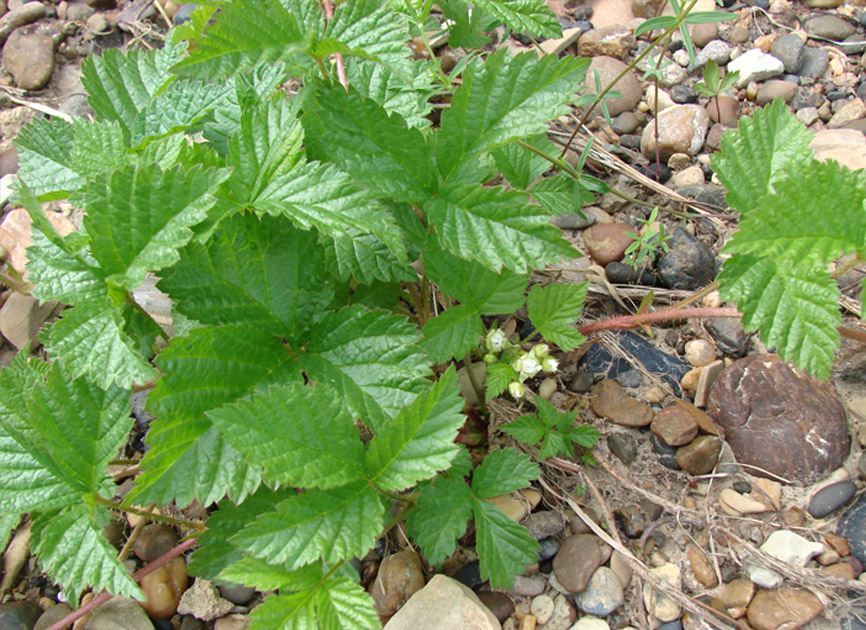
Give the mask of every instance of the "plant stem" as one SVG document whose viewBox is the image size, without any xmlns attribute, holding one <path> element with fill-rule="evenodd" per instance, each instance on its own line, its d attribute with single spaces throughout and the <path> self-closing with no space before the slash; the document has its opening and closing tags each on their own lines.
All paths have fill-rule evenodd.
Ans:
<svg viewBox="0 0 866 630">
<path fill-rule="evenodd" d="M 96 503 L 124 512 L 141 516 L 173 525 L 190 529 L 194 529 L 202 531 L 206 529 L 205 525 L 198 523 L 149 512 L 135 508 L 123 506 L 119 503 L 97 495 L 96 498 Z"/>
<path fill-rule="evenodd" d="M 669 309 L 648 313 L 615 317 L 578 327 L 577 331 L 584 335 L 611 329 L 626 329 L 635 328 L 647 323 L 704 317 L 743 317 L 735 308 L 688 308 L 686 309 Z"/>
<path fill-rule="evenodd" d="M 470 382 L 478 400 L 479 407 L 482 413 L 486 415 L 488 412 L 485 400 L 485 393 L 478 382 L 472 369 L 471 354 L 467 354 L 463 359 L 463 363 L 467 372 Z"/>
<path fill-rule="evenodd" d="M 335 59 L 339 83 L 344 87 L 344 88 L 348 93 L 348 83 L 346 77 L 345 70 L 341 53 L 335 53 Z M 333 7 L 330 0 L 322 0 L 322 3 L 325 15 L 326 21 L 330 21 L 333 17 Z"/>
</svg>

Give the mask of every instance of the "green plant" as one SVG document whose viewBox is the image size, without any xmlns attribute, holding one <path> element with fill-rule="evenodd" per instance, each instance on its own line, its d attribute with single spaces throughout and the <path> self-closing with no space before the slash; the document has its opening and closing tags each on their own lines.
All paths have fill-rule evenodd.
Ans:
<svg viewBox="0 0 866 630">
<path fill-rule="evenodd" d="M 660 223 L 656 224 L 658 220 L 659 211 L 658 207 L 654 207 L 647 219 L 638 219 L 646 227 L 639 235 L 628 231 L 626 235 L 634 239 L 626 248 L 623 262 L 636 270 L 654 260 L 659 250 L 670 251 L 667 241 L 670 237 L 664 234 L 664 225 Z"/>
<path fill-rule="evenodd" d="M 703 82 L 696 83 L 694 87 L 700 93 L 712 99 L 715 105 L 717 113 L 717 120 L 721 120 L 721 114 L 718 102 L 718 96 L 730 89 L 736 84 L 739 78 L 739 71 L 729 72 L 721 79 L 719 67 L 714 61 L 708 60 L 704 67 L 702 72 Z"/>
<path fill-rule="evenodd" d="M 574 410 L 561 413 L 547 400 L 537 398 L 535 402 L 538 410 L 537 414 L 525 415 L 516 420 L 502 426 L 501 430 L 511 435 L 521 442 L 531 446 L 541 441 L 539 457 L 541 460 L 558 455 L 569 457 L 574 455 L 573 443 L 588 448 L 594 447 L 600 436 L 598 430 L 588 425 L 573 426 L 580 410 Z"/>
</svg>

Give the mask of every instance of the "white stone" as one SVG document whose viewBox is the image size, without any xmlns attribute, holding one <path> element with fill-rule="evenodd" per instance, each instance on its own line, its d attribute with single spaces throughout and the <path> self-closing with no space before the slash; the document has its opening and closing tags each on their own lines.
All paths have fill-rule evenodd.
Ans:
<svg viewBox="0 0 866 630">
<path fill-rule="evenodd" d="M 501 625 L 493 614 L 468 587 L 453 579 L 437 573 L 424 588 L 414 594 L 398 612 L 386 624 L 384 630 L 417 630 L 422 627 L 426 630 L 452 630 L 457 627 L 467 630 L 501 630 Z"/>
<path fill-rule="evenodd" d="M 814 152 L 814 157 L 820 161 L 825 161 L 830 159 L 838 161 L 842 165 L 854 170 L 866 167 L 866 136 L 858 130 L 852 129 L 836 129 L 832 130 L 823 130 L 816 133 L 810 145 Z"/>
<path fill-rule="evenodd" d="M 680 607 L 675 601 L 663 594 L 653 589 L 647 585 L 644 590 L 644 604 L 654 617 L 663 622 L 673 621 L 679 618 L 682 612 Z M 681 586 L 681 571 L 678 566 L 670 563 L 651 569 L 653 574 L 678 590 Z"/>
<path fill-rule="evenodd" d="M 738 516 L 767 512 L 770 508 L 763 503 L 743 495 L 730 488 L 725 488 L 720 492 L 719 501 L 720 505 L 725 512 L 733 516 Z"/>
<path fill-rule="evenodd" d="M 602 619 L 593 616 L 587 615 L 578 620 L 569 630 L 610 630 L 608 623 Z"/>
<path fill-rule="evenodd" d="M 737 87 L 741 88 L 753 81 L 759 81 L 784 74 L 784 65 L 782 61 L 759 49 L 755 48 L 747 52 L 728 63 L 727 68 L 729 72 L 740 71 Z"/>
<path fill-rule="evenodd" d="M 715 360 L 716 356 L 715 350 L 712 344 L 703 339 L 693 339 L 685 344 L 685 353 L 687 361 L 694 367 L 702 367 L 707 365 Z"/>
<path fill-rule="evenodd" d="M 810 541 L 788 530 L 780 530 L 773 533 L 760 548 L 761 551 L 781 561 L 797 567 L 804 567 L 810 559 L 822 553 L 824 549 L 823 544 Z M 783 578 L 777 572 L 754 563 L 747 563 L 746 567 L 751 581 L 764 588 L 776 588 L 782 584 Z"/>
<path fill-rule="evenodd" d="M 552 616 L 555 608 L 554 600 L 549 595 L 538 595 L 531 600 L 530 607 L 530 611 L 536 618 L 540 626 L 546 624 Z"/>
</svg>

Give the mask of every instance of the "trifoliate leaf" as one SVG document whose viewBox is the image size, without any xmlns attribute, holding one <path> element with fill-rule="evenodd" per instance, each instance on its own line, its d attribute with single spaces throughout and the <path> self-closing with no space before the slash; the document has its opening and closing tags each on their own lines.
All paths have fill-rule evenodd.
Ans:
<svg viewBox="0 0 866 630">
<path fill-rule="evenodd" d="M 452 187 L 440 192 L 440 196 L 430 200 L 424 207 L 429 219 L 437 229 L 441 246 L 468 260 L 475 260 L 497 273 L 504 267 L 518 273 L 525 273 L 533 269 L 543 268 L 545 264 L 574 256 L 576 251 L 562 236 L 561 231 L 549 224 L 549 214 L 541 208 L 529 204 L 525 193 L 509 191 L 499 187 L 484 187 L 472 185 Z"/>
<path fill-rule="evenodd" d="M 93 518 L 87 505 L 80 503 L 57 513 L 41 513 L 36 516 L 32 533 L 34 540 L 33 547 L 43 569 L 57 582 L 73 593 L 81 593 L 87 586 L 97 591 L 105 589 L 111 593 L 140 599 L 144 596 L 124 565 L 117 558 L 117 551 L 107 540 L 102 526 Z M 104 513 L 104 508 L 98 507 L 97 511 Z"/>
<path fill-rule="evenodd" d="M 360 417 L 376 433 L 387 419 L 395 416 L 427 386 L 424 378 L 428 373 L 428 360 L 417 344 L 421 337 L 417 330 L 407 319 L 382 311 L 369 311 L 358 305 L 325 316 L 312 331 L 310 341 L 298 358 L 299 364 L 311 381 L 329 384 L 340 392 L 352 413 Z"/>
<path fill-rule="evenodd" d="M 37 119 L 24 127 L 16 138 L 15 143 L 19 153 L 19 165 L 18 176 L 35 195 L 45 198 L 64 198 L 84 184 L 85 178 L 73 169 L 72 155 L 75 139 L 75 131 L 73 126 L 59 118 L 52 118 L 51 120 Z"/>
<path fill-rule="evenodd" d="M 511 142 L 496 149 L 491 152 L 498 167 L 508 182 L 515 188 L 521 190 L 527 190 L 533 182 L 552 167 L 551 163 L 540 156 L 515 142 Z M 558 157 L 558 151 L 545 134 L 538 134 L 526 139 L 525 142 L 554 157 Z"/>
<path fill-rule="evenodd" d="M 84 224 L 91 239 L 91 252 L 105 274 L 115 276 L 120 284 L 131 289 L 142 283 L 148 271 L 156 271 L 172 264 L 178 259 L 177 250 L 189 241 L 193 232 L 188 228 L 206 219 L 207 211 L 216 201 L 212 194 L 229 175 L 229 171 L 195 168 L 187 170 L 179 166 L 164 172 L 153 164 L 146 167 L 134 166 L 100 176 L 90 181 L 77 199 L 87 211 Z"/>
<path fill-rule="evenodd" d="M 540 470 L 528 455 L 516 452 L 512 449 L 502 449 L 488 453 L 481 465 L 476 468 L 473 474 L 472 485 L 472 492 L 480 498 L 488 498 L 509 493 L 515 490 L 528 486 L 530 481 L 539 476 Z"/>
<path fill-rule="evenodd" d="M 437 283 L 442 291 L 479 313 L 485 315 L 509 313 L 520 308 L 523 304 L 527 281 L 526 275 L 504 270 L 496 274 L 481 264 L 460 258 L 442 249 L 434 236 L 428 242 L 428 246 L 424 253 L 425 272 L 430 279 Z"/>
<path fill-rule="evenodd" d="M 727 203 L 742 214 L 746 214 L 755 208 L 763 196 L 772 191 L 774 185 L 792 166 L 809 162 L 812 151 L 809 147 L 812 137 L 803 124 L 788 112 L 787 106 L 780 98 L 771 104 L 757 110 L 752 118 L 741 118 L 738 130 L 725 133 L 722 138 L 721 152 L 714 155 L 712 161 L 713 170 L 727 190 Z"/>
<path fill-rule="evenodd" d="M 268 479 L 287 485 L 327 489 L 345 484 L 364 475 L 364 451 L 354 421 L 335 391 L 321 384 L 313 388 L 297 383 L 290 385 L 274 385 L 266 392 L 208 412 L 208 416 L 223 436 L 249 460 L 264 468 Z"/>
<path fill-rule="evenodd" d="M 318 314 L 327 308 L 334 296 L 333 282 L 325 274 L 324 256 L 311 233 L 301 231 L 289 222 L 268 216 L 260 218 L 250 214 L 238 214 L 222 221 L 210 241 L 205 245 L 192 241 L 180 253 L 180 261 L 165 272 L 159 286 L 176 301 L 176 309 L 186 316 L 205 324 L 224 325 L 252 325 L 277 336 L 284 337 L 300 347 L 300 340 L 305 339 Z"/>
<path fill-rule="evenodd" d="M 866 211 L 864 199 L 866 188 L 866 174 L 862 170 L 853 172 L 835 162 L 810 161 L 807 165 L 783 170 L 775 186 L 779 190 L 763 197 L 757 207 L 742 217 L 739 230 L 725 248 L 725 252 L 750 254 L 798 263 L 809 260 L 816 264 L 827 263 L 842 255 L 852 253 L 866 244 Z M 826 211 L 832 207 L 834 212 Z"/>
<path fill-rule="evenodd" d="M 468 521 L 472 514 L 472 498 L 471 493 L 461 474 L 450 474 L 436 479 L 434 483 L 423 487 L 418 496 L 417 506 L 406 516 L 407 530 L 414 540 L 420 547 L 426 559 L 437 568 L 454 551 L 457 538 L 465 533 Z"/>
<path fill-rule="evenodd" d="M 565 351 L 572 350 L 584 342 L 584 338 L 573 326 L 581 316 L 588 283 L 572 284 L 556 283 L 542 288 L 537 285 L 530 291 L 527 301 L 529 317 L 533 325 L 541 334 L 543 338 L 556 344 Z"/>
<path fill-rule="evenodd" d="M 325 257 L 328 270 L 341 281 L 346 282 L 353 279 L 361 284 L 370 284 L 377 280 L 385 282 L 413 281 L 417 279 L 417 274 L 376 236 L 372 234 L 365 234 L 354 228 L 345 228 L 343 234 L 324 235 L 320 233 L 319 246 Z"/>
<path fill-rule="evenodd" d="M 277 505 L 275 510 L 264 514 L 248 525 L 231 540 L 233 544 L 257 557 L 274 564 L 284 564 L 290 571 L 321 558 L 329 564 L 354 555 L 363 556 L 373 545 L 382 528 L 385 508 L 377 492 L 363 480 L 342 487 L 325 490 L 313 489 L 292 497 Z"/>
<path fill-rule="evenodd" d="M 476 0 L 477 7 L 502 21 L 509 28 L 518 32 L 538 37 L 555 38 L 561 37 L 562 33 L 561 28 L 554 14 L 543 0 Z"/>
<path fill-rule="evenodd" d="M 443 113 L 437 151 L 437 163 L 443 180 L 466 181 L 465 175 L 477 171 L 471 166 L 480 153 L 518 138 L 546 132 L 547 122 L 569 111 L 566 104 L 572 100 L 583 79 L 588 61 L 572 57 L 559 60 L 554 56 L 548 54 L 540 59 L 533 53 L 525 53 L 512 57 L 509 51 L 502 49 L 486 58 L 483 66 L 473 62 L 468 65 L 462 77 L 463 83 L 455 92 L 449 109 Z"/>
<path fill-rule="evenodd" d="M 592 448 L 597 444 L 600 434 L 596 428 L 588 425 L 581 425 L 570 429 L 563 433 L 567 438 L 578 445 L 588 448 Z"/>
<path fill-rule="evenodd" d="M 379 104 L 358 94 L 351 86 L 348 93 L 339 85 L 315 83 L 316 107 L 304 116 L 308 150 L 313 157 L 329 158 L 359 181 L 364 183 L 375 196 L 420 203 L 427 199 L 438 187 L 438 178 L 431 149 L 419 130 L 410 128 L 398 114 L 390 114 Z"/>
<path fill-rule="evenodd" d="M 369 481 L 377 487 L 389 491 L 399 491 L 413 486 L 420 481 L 433 477 L 437 472 L 448 468 L 459 449 L 454 440 L 465 419 L 461 411 L 463 404 L 457 385 L 456 372 L 452 366 L 433 386 L 429 391 L 419 395 L 414 402 L 385 424 L 371 441 L 365 459 L 365 468 Z"/>
<path fill-rule="evenodd" d="M 527 565 L 536 563 L 539 546 L 539 542 L 532 538 L 526 528 L 517 523 L 493 505 L 476 498 L 473 503 L 476 531 L 476 544 L 480 562 L 480 571 L 482 579 L 489 579 L 492 588 L 508 588 L 513 584 L 514 576 L 524 574 Z"/>
<path fill-rule="evenodd" d="M 478 347 L 479 340 L 483 332 L 482 322 L 478 314 L 466 305 L 459 305 L 450 308 L 437 316 L 427 321 L 422 330 L 423 339 L 419 344 L 428 354 L 433 363 L 443 363 L 455 357 L 459 358 L 463 357 L 472 349 Z"/>
<path fill-rule="evenodd" d="M 567 457 L 573 455 L 573 449 L 564 435 L 556 431 L 548 431 L 542 441 L 542 445 L 538 457 L 539 461 L 552 457 L 559 454 Z"/>
<path fill-rule="evenodd" d="M 509 363 L 494 363 L 487 366 L 486 393 L 486 400 L 489 401 L 506 391 L 510 383 L 518 380 L 518 374 Z"/>
<path fill-rule="evenodd" d="M 780 356 L 822 380 L 828 377 L 839 338 L 837 327 L 842 324 L 838 308 L 839 288 L 823 267 L 806 263 L 797 265 L 792 262 L 746 255 L 734 255 L 726 261 L 719 276 L 723 301 L 736 301 L 738 308 L 743 314 L 743 324 L 746 330 L 758 329 L 764 344 L 775 347 Z"/>
</svg>

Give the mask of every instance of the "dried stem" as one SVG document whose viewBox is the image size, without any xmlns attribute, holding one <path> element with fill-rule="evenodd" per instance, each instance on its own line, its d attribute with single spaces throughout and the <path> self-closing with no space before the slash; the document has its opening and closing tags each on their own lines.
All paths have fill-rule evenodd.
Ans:
<svg viewBox="0 0 866 630">
<path fill-rule="evenodd" d="M 740 317 L 742 316 L 735 308 L 688 308 L 684 309 L 667 309 L 655 312 L 615 317 L 585 325 L 578 328 L 579 332 L 584 335 L 611 329 L 628 329 L 635 328 L 648 323 L 703 317 Z"/>
<path fill-rule="evenodd" d="M 97 495 L 96 502 L 105 506 L 124 512 L 141 516 L 173 525 L 189 529 L 194 529 L 202 531 L 206 529 L 204 524 L 175 518 L 138 509 L 133 507 L 123 506 L 119 503 Z"/>
</svg>

